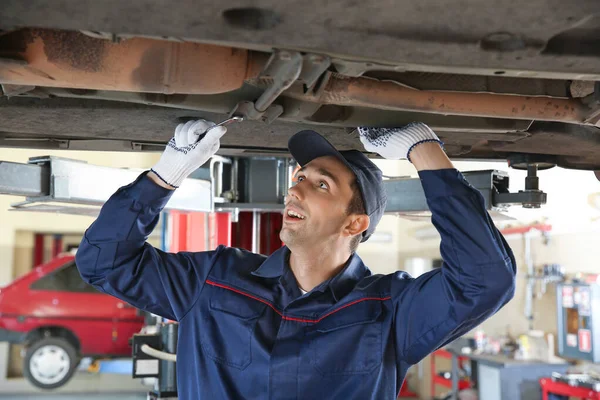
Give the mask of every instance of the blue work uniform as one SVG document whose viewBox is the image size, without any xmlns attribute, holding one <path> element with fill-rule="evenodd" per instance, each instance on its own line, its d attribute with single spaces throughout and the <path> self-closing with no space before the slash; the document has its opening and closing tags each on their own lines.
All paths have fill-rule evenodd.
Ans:
<svg viewBox="0 0 600 400">
<path fill-rule="evenodd" d="M 471 186 L 456 169 L 434 170 L 419 173 L 435 226 L 441 235 L 442 267 L 414 278 L 401 271 L 386 275 L 373 275 L 357 254 L 353 255 L 340 273 L 303 295 L 288 264 L 290 251 L 284 246 L 269 257 L 221 245 L 215 251 L 167 253 L 145 243 L 173 192 L 157 185 L 143 174 L 133 183 L 119 189 L 104 205 L 99 216 L 86 232 L 76 256 L 77 265 L 83 278 L 101 291 L 119 298 L 138 308 L 179 322 L 177 361 L 178 394 L 181 399 L 344 399 L 395 399 L 408 369 L 433 351 L 464 334 L 490 316 L 511 299 L 514 293 L 516 267 L 512 251 L 489 217 L 481 194 Z"/>
</svg>

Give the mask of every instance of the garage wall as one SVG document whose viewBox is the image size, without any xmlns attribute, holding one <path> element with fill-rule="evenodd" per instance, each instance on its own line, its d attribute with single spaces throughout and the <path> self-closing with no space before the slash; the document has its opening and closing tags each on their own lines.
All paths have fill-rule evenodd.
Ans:
<svg viewBox="0 0 600 400">
<path fill-rule="evenodd" d="M 1 195 L 0 200 L 0 286 L 4 286 L 31 267 L 33 246 L 33 232 L 40 232 L 58 233 L 80 237 L 85 230 L 93 221 L 91 217 L 25 212 L 14 212 L 8 211 L 11 203 L 23 201 L 23 197 Z M 85 152 L 36 150 L 28 149 L 10 149 L 0 148 L 0 160 L 25 163 L 30 157 L 48 155 L 87 161 L 92 164 L 110 166 L 137 168 L 150 168 L 158 159 L 159 153 L 151 153 Z M 6 344 L 0 343 L 0 380 L 7 376 L 8 356 L 8 348 Z M 15 264 L 15 259 L 21 261 Z"/>
<path fill-rule="evenodd" d="M 598 267 L 600 258 L 600 224 L 586 226 L 577 232 L 563 233 L 550 233 L 548 241 L 538 234 L 531 239 L 531 247 L 535 267 L 540 267 L 545 264 L 560 264 L 564 269 L 566 274 L 585 273 L 599 273 Z M 482 326 L 485 331 L 491 334 L 503 334 L 506 329 L 505 321 L 510 321 L 512 333 L 522 333 L 528 329 L 528 324 L 524 317 L 526 273 L 525 249 L 523 235 L 511 235 L 505 237 L 515 256 L 518 270 L 516 293 L 514 299 L 501 310 L 496 316 L 485 322 Z M 440 258 L 439 239 L 429 240 L 419 240 L 410 235 L 425 225 L 402 221 L 399 240 L 403 245 L 397 256 L 399 265 L 403 265 L 407 259 L 414 257 Z M 551 332 L 556 330 L 554 285 L 548 285 L 546 295 L 534 302 L 534 329 L 540 329 Z"/>
<path fill-rule="evenodd" d="M 539 266 L 544 264 L 557 263 L 563 266 L 567 274 L 584 273 L 598 273 L 598 260 L 600 260 L 600 232 L 589 231 L 575 234 L 569 234 L 550 236 L 550 242 L 546 245 L 541 237 L 533 238 L 532 243 L 534 265 Z M 514 299 L 494 317 L 481 326 L 487 332 L 498 334 L 503 333 L 509 320 L 512 333 L 524 333 L 528 328 L 528 324 L 524 317 L 526 281 L 526 271 L 523 240 L 518 238 L 510 238 L 509 243 L 515 254 L 519 269 L 516 293 Z M 534 300 L 534 321 L 533 328 L 542 330 L 556 334 L 556 304 L 555 285 L 548 285 L 546 294 L 539 299 Z"/>
<path fill-rule="evenodd" d="M 598 260 L 600 260 L 600 231 L 588 231 L 575 234 L 551 235 L 549 244 L 545 244 L 541 237 L 533 238 L 532 243 L 532 251 L 535 261 L 534 265 L 538 266 L 548 263 L 557 263 L 563 266 L 566 272 L 573 274 L 579 272 L 598 273 Z M 524 316 L 525 300 L 526 268 L 524 258 L 524 248 L 522 238 L 517 235 L 506 238 L 513 251 L 517 262 L 518 273 L 516 291 L 514 298 L 496 314 L 484 322 L 480 327 L 489 335 L 501 335 L 505 333 L 508 326 L 513 337 L 528 331 L 528 323 Z M 548 285 L 546 294 L 540 299 L 534 300 L 534 329 L 538 329 L 556 334 L 556 306 L 555 285 Z M 430 392 L 430 359 L 428 356 L 423 362 L 423 379 L 419 381 L 414 381 L 418 388 L 420 395 L 427 398 Z M 415 256 L 422 256 L 439 257 L 438 244 L 435 240 L 429 242 L 436 242 L 428 248 L 423 248 L 417 252 L 400 253 L 400 260 Z M 444 369 L 444 364 L 440 363 L 438 369 Z M 472 336 L 474 332 L 470 332 L 467 336 Z M 415 366 L 414 373 L 418 371 Z"/>
</svg>

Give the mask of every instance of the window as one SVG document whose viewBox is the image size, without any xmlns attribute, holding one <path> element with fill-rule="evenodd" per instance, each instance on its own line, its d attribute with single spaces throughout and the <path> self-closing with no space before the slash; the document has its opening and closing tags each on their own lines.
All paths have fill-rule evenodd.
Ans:
<svg viewBox="0 0 600 400">
<path fill-rule="evenodd" d="M 83 281 L 76 266 L 75 262 L 71 262 L 65 266 L 36 281 L 31 285 L 31 289 L 36 290 L 42 290 L 61 291 L 87 293 L 99 293 L 94 287 Z"/>
</svg>

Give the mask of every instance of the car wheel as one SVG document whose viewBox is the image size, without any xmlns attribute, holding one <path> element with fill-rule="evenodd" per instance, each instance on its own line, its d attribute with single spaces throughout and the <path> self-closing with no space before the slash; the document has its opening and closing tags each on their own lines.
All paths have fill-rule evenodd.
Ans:
<svg viewBox="0 0 600 400">
<path fill-rule="evenodd" d="M 47 337 L 34 342 L 27 347 L 24 362 L 23 369 L 25 377 L 35 386 L 44 389 L 55 389 L 65 384 L 72 376 L 77 366 L 78 357 L 75 347 L 64 338 L 54 337 Z"/>
</svg>

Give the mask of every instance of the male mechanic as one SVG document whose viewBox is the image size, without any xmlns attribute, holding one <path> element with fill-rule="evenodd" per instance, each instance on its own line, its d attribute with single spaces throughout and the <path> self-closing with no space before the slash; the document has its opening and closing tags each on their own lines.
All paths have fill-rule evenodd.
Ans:
<svg viewBox="0 0 600 400">
<path fill-rule="evenodd" d="M 165 253 L 146 243 L 172 193 L 190 173 L 206 162 L 218 149 L 224 128 L 202 120 L 179 126 L 157 164 L 131 184 L 119 189 L 105 204 L 99 216 L 85 234 L 75 260 L 83 278 L 92 285 L 139 308 L 179 322 L 179 338 L 177 355 L 178 387 L 180 399 L 395 399 L 408 369 L 431 352 L 469 331 L 508 302 L 514 293 L 515 263 L 511 250 L 488 216 L 481 194 L 470 186 L 447 158 L 435 133 L 424 124 L 412 124 L 401 129 L 378 130 L 358 129 L 365 149 L 391 159 L 407 159 L 417 168 L 432 215 L 432 220 L 441 236 L 442 267 L 413 279 L 403 271 L 388 275 L 372 275 L 355 252 L 358 242 L 369 239 L 387 206 L 381 171 L 359 151 L 339 152 L 317 132 L 303 130 L 289 140 L 289 151 L 302 167 L 286 199 L 281 239 L 286 245 L 269 257 L 222 246 L 213 251 Z"/>
</svg>

